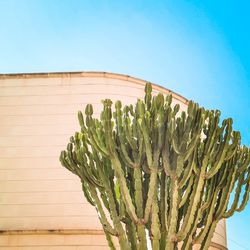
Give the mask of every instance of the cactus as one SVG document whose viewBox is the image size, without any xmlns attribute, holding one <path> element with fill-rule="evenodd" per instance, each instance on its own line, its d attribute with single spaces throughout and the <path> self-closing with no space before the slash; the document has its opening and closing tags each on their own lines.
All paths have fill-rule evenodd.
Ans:
<svg viewBox="0 0 250 250">
<path fill-rule="evenodd" d="M 201 249 L 207 249 L 209 245 L 217 223 L 221 219 L 230 217 L 236 212 L 242 211 L 246 205 L 249 197 L 250 187 L 250 149 L 240 145 L 240 133 L 232 130 L 232 119 L 227 119 L 220 123 L 220 111 L 206 110 L 190 100 L 187 111 L 179 112 L 179 105 L 173 105 L 171 95 L 165 97 L 161 94 L 152 97 L 152 86 L 148 83 L 145 88 L 145 100 L 138 100 L 136 104 L 122 107 L 121 101 L 117 101 L 112 111 L 112 100 L 103 101 L 103 110 L 99 119 L 93 118 L 93 107 L 89 103 L 85 110 L 85 118 L 80 110 L 78 115 L 81 131 L 72 136 L 66 150 L 61 152 L 60 160 L 62 165 L 80 178 L 84 194 L 88 202 L 96 208 L 101 223 L 109 245 L 111 249 L 117 249 L 113 241 L 117 237 L 121 249 L 131 249 L 135 250 L 156 249 L 168 250 L 180 248 L 184 250 L 191 249 L 194 244 L 201 244 Z M 229 203 L 230 195 L 233 202 Z"/>
</svg>

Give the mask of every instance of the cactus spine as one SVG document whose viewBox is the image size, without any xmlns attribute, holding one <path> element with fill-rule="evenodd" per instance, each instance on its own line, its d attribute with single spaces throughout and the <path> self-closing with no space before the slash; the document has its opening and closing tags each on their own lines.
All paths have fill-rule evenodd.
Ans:
<svg viewBox="0 0 250 250">
<path fill-rule="evenodd" d="M 112 238 L 117 237 L 121 249 L 145 250 L 149 248 L 148 236 L 153 250 L 191 249 L 193 245 L 199 243 L 203 249 L 207 249 L 209 245 L 217 223 L 220 219 L 232 216 L 235 211 L 242 211 L 246 205 L 249 197 L 250 187 L 250 149 L 240 145 L 240 133 L 232 130 L 232 119 L 226 119 L 220 125 L 220 111 L 207 111 L 191 101 L 186 111 L 179 112 L 179 105 L 173 106 L 171 96 L 164 97 L 161 93 L 153 97 L 151 84 L 147 84 L 145 88 L 145 100 L 138 100 L 135 106 L 131 105 L 122 107 L 121 101 L 117 101 L 112 114 L 112 100 L 103 100 L 103 110 L 99 119 L 93 118 L 93 105 L 87 105 L 85 111 L 85 118 L 80 110 L 78 114 L 81 131 L 72 136 L 66 150 L 61 152 L 60 158 L 61 164 L 81 179 L 83 192 L 88 202 L 96 208 L 109 245 L 111 249 L 117 249 Z M 233 199 L 233 203 L 229 205 L 230 194 Z"/>
</svg>

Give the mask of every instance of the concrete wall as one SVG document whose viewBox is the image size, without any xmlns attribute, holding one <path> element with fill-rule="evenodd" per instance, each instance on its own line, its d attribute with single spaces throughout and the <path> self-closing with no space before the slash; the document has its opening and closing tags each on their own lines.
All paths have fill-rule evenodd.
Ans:
<svg viewBox="0 0 250 250">
<path fill-rule="evenodd" d="M 115 100 L 121 99 L 125 104 L 135 102 L 138 97 L 143 97 L 145 81 L 121 75 L 105 73 L 55 73 L 52 74 L 0 75 L 0 208 L 0 228 L 3 232 L 0 238 L 0 249 L 90 249 L 107 249 L 106 242 L 95 210 L 86 201 L 81 191 L 79 179 L 61 166 L 58 159 L 61 150 L 65 148 L 70 136 L 79 130 L 77 118 L 77 111 L 83 109 L 88 102 L 94 105 L 95 115 L 99 114 L 102 107 L 100 100 L 107 98 Z M 214 237 L 214 242 L 226 246 L 225 222 L 221 222 Z M 184 110 L 188 101 L 174 93 L 175 102 L 179 103 Z M 170 92 L 165 89 L 155 85 L 154 91 Z"/>
</svg>

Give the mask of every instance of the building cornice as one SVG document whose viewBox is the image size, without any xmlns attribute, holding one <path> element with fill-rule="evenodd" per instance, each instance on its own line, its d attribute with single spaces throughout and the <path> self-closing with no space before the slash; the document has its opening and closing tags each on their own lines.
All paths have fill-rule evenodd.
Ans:
<svg viewBox="0 0 250 250">
<path fill-rule="evenodd" d="M 55 72 L 27 73 L 14 73 L 0 74 L 0 80 L 9 79 L 22 79 L 43 78 L 63 78 L 84 77 L 99 77 L 115 79 L 128 81 L 131 82 L 144 86 L 148 81 L 127 75 L 115 73 L 103 72 L 96 72 L 92 71 L 88 72 L 80 71 L 76 71 L 78 72 Z M 171 90 L 154 83 L 150 82 L 154 87 L 154 91 L 155 90 L 165 93 L 163 94 L 172 94 L 173 97 L 181 102 L 185 104 L 188 104 L 188 100 L 184 97 L 178 94 Z"/>
</svg>

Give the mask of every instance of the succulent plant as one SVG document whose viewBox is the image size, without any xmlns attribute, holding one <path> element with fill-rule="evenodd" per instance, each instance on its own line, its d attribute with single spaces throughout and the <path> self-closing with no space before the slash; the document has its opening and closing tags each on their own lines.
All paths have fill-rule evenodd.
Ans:
<svg viewBox="0 0 250 250">
<path fill-rule="evenodd" d="M 152 97 L 152 87 L 149 83 L 145 85 L 145 100 L 138 100 L 135 105 L 127 105 L 123 107 L 121 102 L 117 100 L 112 111 L 112 101 L 108 99 L 103 101 L 103 110 L 99 119 L 93 118 L 93 108 L 91 104 L 86 106 L 85 115 L 79 110 L 78 115 L 81 130 L 71 137 L 66 150 L 61 152 L 60 159 L 62 165 L 80 178 L 84 194 L 88 202 L 96 208 L 110 248 L 115 250 L 114 237 L 118 238 L 120 249 L 164 249 L 168 250 L 177 249 L 192 249 L 193 244 L 201 244 L 201 249 L 208 249 L 216 226 L 219 220 L 232 216 L 235 211 L 240 212 L 245 208 L 249 197 L 250 187 L 250 149 L 241 145 L 240 133 L 232 130 L 232 119 L 226 119 L 220 122 L 220 112 L 216 110 L 206 110 L 190 100 L 186 111 L 180 111 L 179 105 L 172 105 L 172 96 L 160 94 Z"/>
</svg>

